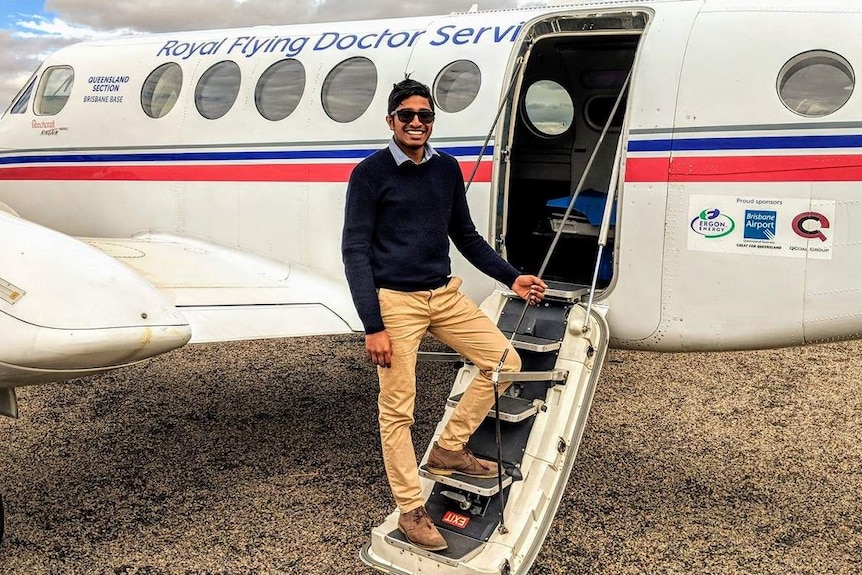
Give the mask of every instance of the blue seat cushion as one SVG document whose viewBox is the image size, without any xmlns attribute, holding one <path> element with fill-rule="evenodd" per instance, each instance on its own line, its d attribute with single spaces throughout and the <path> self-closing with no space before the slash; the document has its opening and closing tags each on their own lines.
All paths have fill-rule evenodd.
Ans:
<svg viewBox="0 0 862 575">
<path fill-rule="evenodd" d="M 593 189 L 581 190 L 575 201 L 573 209 L 578 212 L 586 218 L 590 225 L 597 226 L 601 225 L 602 217 L 606 202 L 607 196 L 606 194 Z M 550 200 L 546 203 L 546 207 L 561 211 L 565 211 L 570 201 L 570 196 L 563 197 Z M 610 223 L 615 226 L 616 214 L 616 200 L 612 209 Z"/>
</svg>

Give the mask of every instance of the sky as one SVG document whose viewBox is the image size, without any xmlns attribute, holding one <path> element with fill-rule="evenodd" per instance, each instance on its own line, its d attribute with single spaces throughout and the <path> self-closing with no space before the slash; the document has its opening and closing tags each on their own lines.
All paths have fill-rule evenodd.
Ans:
<svg viewBox="0 0 862 575">
<path fill-rule="evenodd" d="M 83 40 L 142 33 L 237 27 L 266 24 L 270 25 L 443 14 L 470 9 L 472 3 L 478 3 L 480 9 L 512 8 L 519 5 L 543 3 L 520 0 L 224 0 L 0 0 L 0 51 L 5 57 L 0 60 L 0 111 L 4 109 L 45 57 L 60 47 Z"/>
</svg>

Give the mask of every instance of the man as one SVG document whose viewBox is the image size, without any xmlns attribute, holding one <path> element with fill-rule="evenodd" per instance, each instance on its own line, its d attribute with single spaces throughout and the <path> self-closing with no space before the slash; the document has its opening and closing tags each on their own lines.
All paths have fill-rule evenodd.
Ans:
<svg viewBox="0 0 862 575">
<path fill-rule="evenodd" d="M 389 145 L 356 165 L 348 185 L 342 247 L 345 269 L 352 296 L 366 333 L 366 356 L 377 366 L 380 388 L 378 400 L 380 433 L 385 467 L 390 486 L 401 513 L 397 526 L 414 545 L 430 550 L 442 550 L 448 546 L 425 511 L 411 435 L 415 395 L 415 367 L 420 340 L 427 331 L 477 365 L 481 371 L 467 389 L 430 454 L 427 467 L 434 473 L 488 478 L 497 476 L 497 463 L 477 459 L 464 445 L 493 406 L 493 386 L 490 377 L 508 345 L 507 339 L 477 306 L 458 291 L 461 280 L 450 276 L 449 239 L 476 268 L 513 289 L 521 297 L 535 304 L 542 299 L 546 285 L 536 276 L 520 274 L 488 245 L 476 230 L 469 213 L 462 172 L 455 158 L 435 150 L 428 142 L 436 115 L 429 87 L 409 78 L 395 85 L 389 97 L 386 121 L 394 136 Z M 520 371 L 520 359 L 513 348 L 508 351 L 504 371 Z"/>
</svg>

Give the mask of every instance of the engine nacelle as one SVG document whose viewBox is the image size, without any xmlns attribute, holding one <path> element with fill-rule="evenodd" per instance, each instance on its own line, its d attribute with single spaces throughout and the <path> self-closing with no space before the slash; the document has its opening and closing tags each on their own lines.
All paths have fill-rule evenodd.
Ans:
<svg viewBox="0 0 862 575">
<path fill-rule="evenodd" d="M 85 243 L 0 210 L 0 388 L 63 380 L 128 365 L 182 346 L 190 340 L 191 330 L 187 321 L 154 287 L 126 266 Z"/>
</svg>

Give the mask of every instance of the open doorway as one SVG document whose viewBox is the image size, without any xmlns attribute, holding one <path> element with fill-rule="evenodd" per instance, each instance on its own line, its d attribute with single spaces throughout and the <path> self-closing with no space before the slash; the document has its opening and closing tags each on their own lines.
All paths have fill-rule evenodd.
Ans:
<svg viewBox="0 0 862 575">
<path fill-rule="evenodd" d="M 585 285 L 591 284 L 597 255 L 598 236 L 603 212 L 608 198 L 615 199 L 616 190 L 612 190 L 612 173 L 623 157 L 617 147 L 625 125 L 627 101 L 623 99 L 577 196 L 572 214 L 563 225 L 562 216 L 608 121 L 617 97 L 626 84 L 646 22 L 646 15 L 628 13 L 623 16 L 571 17 L 561 16 L 535 25 L 536 38 L 521 69 L 522 77 L 504 128 L 504 139 L 509 142 L 505 177 L 499 178 L 502 213 L 500 233 L 504 239 L 506 257 L 517 268 L 533 274 L 539 270 L 558 228 L 563 228 L 560 240 L 544 274 L 546 280 Z M 613 261 L 616 215 L 614 207 L 608 241 L 599 270 L 597 288 L 606 288 L 613 279 Z"/>
</svg>

